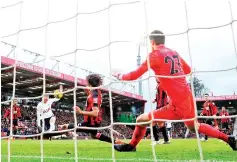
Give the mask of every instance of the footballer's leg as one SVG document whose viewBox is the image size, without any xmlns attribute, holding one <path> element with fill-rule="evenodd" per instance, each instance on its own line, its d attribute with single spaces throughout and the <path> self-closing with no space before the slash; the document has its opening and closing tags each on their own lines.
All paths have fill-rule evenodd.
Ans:
<svg viewBox="0 0 237 162">
<path fill-rule="evenodd" d="M 18 130 L 18 119 L 13 119 L 13 135 L 16 135 Z"/>
<path fill-rule="evenodd" d="M 166 119 L 170 120 L 175 119 L 173 120 L 179 119 L 176 114 L 174 110 L 175 110 L 174 106 L 172 104 L 168 104 L 168 105 L 160 109 L 156 110 L 153 111 L 147 114 L 148 113 L 141 114 L 137 119 L 137 123 L 146 122 L 150 121 L 152 119 L 152 115 L 153 113 L 154 119 Z M 136 147 L 140 141 L 144 136 L 146 132 L 146 124 L 142 124 L 140 125 L 136 125 L 135 129 L 133 133 L 132 139 L 129 144 L 126 144 L 114 145 L 115 150 L 122 152 L 127 152 L 136 151 Z"/>
<path fill-rule="evenodd" d="M 112 143 L 112 139 L 109 137 L 101 133 L 98 133 L 98 130 L 89 130 L 77 128 L 76 132 L 81 132 L 90 133 L 92 138 L 97 139 L 101 141 L 106 141 L 104 142 Z M 74 124 L 65 124 L 60 127 L 63 129 L 72 129 L 74 128 Z M 81 123 L 79 123 L 78 126 L 81 127 L 79 126 L 88 127 L 93 127 L 93 126 L 86 124 L 88 123 L 83 122 Z M 122 142 L 115 140 L 114 142 L 115 144 L 119 144 Z M 99 127 L 99 125 L 95 125 L 94 127 Z"/>
<path fill-rule="evenodd" d="M 152 144 L 154 145 L 159 144 L 159 129 L 157 125 L 155 124 L 153 127 L 153 134 L 154 140 Z"/>
<path fill-rule="evenodd" d="M 150 129 L 146 128 L 148 129 L 146 129 L 145 138 L 148 138 L 148 135 L 150 135 Z M 135 127 L 134 128 L 135 130 Z"/>
<path fill-rule="evenodd" d="M 162 144 L 169 144 L 169 142 L 170 144 L 169 139 L 166 127 L 164 122 L 158 122 L 159 130 L 160 133 L 161 131 L 164 138 L 164 143 Z"/>
<path fill-rule="evenodd" d="M 98 133 L 98 130 L 88 130 L 88 132 L 92 135 L 90 136 L 94 139 L 98 139 L 98 140 L 110 143 L 112 143 L 112 139 L 109 137 L 101 133 Z M 95 125 L 92 126 L 91 124 L 89 127 L 98 127 L 101 125 L 97 124 Z"/>
<path fill-rule="evenodd" d="M 220 131 L 205 123 L 200 123 L 196 122 L 199 134 L 200 133 L 202 133 L 208 136 L 215 138 L 220 139 L 224 141 L 230 145 L 230 146 L 233 150 L 237 150 L 237 143 L 235 137 L 226 135 L 226 134 Z M 194 103 L 189 101 L 182 103 L 182 107 L 186 107 L 188 109 L 183 109 L 183 119 L 190 119 L 194 117 L 195 116 Z M 195 130 L 195 123 L 192 119 L 192 121 L 188 121 L 184 122 L 185 124 L 189 129 L 189 130 L 194 132 Z"/>
<path fill-rule="evenodd" d="M 211 126 L 212 126 L 212 122 L 211 119 L 207 119 L 206 122 L 206 124 L 210 125 Z M 208 136 L 206 134 L 204 138 L 205 138 L 205 141 L 208 141 Z"/>
<path fill-rule="evenodd" d="M 49 123 L 50 125 L 49 132 L 54 131 L 56 128 L 55 124 L 56 120 L 56 117 L 54 116 L 53 115 L 50 119 Z"/>
<path fill-rule="evenodd" d="M 109 137 L 101 133 L 100 133 L 96 130 L 88 130 L 88 132 L 90 132 L 92 138 L 94 139 L 98 139 L 98 140 L 110 143 L 112 143 L 112 139 Z M 116 141 L 113 142 L 116 143 Z"/>
<path fill-rule="evenodd" d="M 185 133 L 185 138 L 188 138 L 189 132 L 190 132 L 188 128 L 187 129 Z"/>
<path fill-rule="evenodd" d="M 120 144 L 114 145 L 115 150 L 122 152 L 127 152 L 136 151 L 136 146 L 144 136 L 146 132 L 146 125 L 137 125 L 136 124 L 135 129 L 133 133 L 132 139 L 129 144 Z M 139 116 L 138 117 L 136 122 L 138 123 L 142 122 L 146 122 L 149 121 L 149 115 L 147 114 L 142 114 Z"/>
<path fill-rule="evenodd" d="M 237 142 L 234 136 L 229 136 L 222 132 L 217 129 L 216 129 L 209 125 L 204 123 L 197 123 L 198 132 L 214 138 L 220 139 L 224 141 L 230 145 L 230 146 L 233 150 L 237 150 Z M 192 122 L 188 121 L 190 122 L 185 122 L 186 126 L 191 130 L 189 131 L 195 131 L 194 124 L 193 120 Z"/>
<path fill-rule="evenodd" d="M 105 134 L 97 132 L 99 131 L 97 130 L 87 130 L 89 131 L 86 131 L 90 133 L 92 138 L 97 139 L 101 141 L 108 142 L 108 143 L 112 143 L 112 141 L 111 137 L 105 135 Z M 122 142 L 118 140 L 114 140 L 114 144 L 121 144 Z M 100 124 L 96 124 L 92 126 L 91 124 L 89 127 L 100 127 Z"/>
<path fill-rule="evenodd" d="M 172 139 L 172 133 L 171 128 L 167 128 L 168 139 Z"/>
<path fill-rule="evenodd" d="M 44 121 L 45 126 L 45 130 L 46 132 L 49 131 L 50 127 L 50 118 L 45 118 Z"/>
</svg>

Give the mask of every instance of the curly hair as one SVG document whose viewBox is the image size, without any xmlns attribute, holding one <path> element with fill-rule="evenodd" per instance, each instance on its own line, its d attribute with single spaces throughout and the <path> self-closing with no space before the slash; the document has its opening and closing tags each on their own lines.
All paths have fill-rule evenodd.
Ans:
<svg viewBox="0 0 237 162">
<path fill-rule="evenodd" d="M 91 74 L 87 76 L 86 79 L 89 85 L 93 87 L 97 87 L 103 84 L 103 80 L 99 74 Z"/>
</svg>

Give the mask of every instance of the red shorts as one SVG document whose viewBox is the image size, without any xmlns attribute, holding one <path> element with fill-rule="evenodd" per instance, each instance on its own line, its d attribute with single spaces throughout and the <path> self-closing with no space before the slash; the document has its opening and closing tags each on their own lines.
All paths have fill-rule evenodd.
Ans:
<svg viewBox="0 0 237 162">
<path fill-rule="evenodd" d="M 179 104 L 176 104 L 172 103 L 172 101 L 167 105 L 166 106 L 159 109 L 153 111 L 148 114 L 150 121 L 152 118 L 152 114 L 153 112 L 154 119 L 162 119 L 175 120 L 190 119 L 195 117 L 195 110 L 192 95 L 185 100 Z M 185 124 L 189 125 L 190 122 L 185 122 Z M 191 121 L 192 123 L 194 122 L 192 121 Z"/>
</svg>

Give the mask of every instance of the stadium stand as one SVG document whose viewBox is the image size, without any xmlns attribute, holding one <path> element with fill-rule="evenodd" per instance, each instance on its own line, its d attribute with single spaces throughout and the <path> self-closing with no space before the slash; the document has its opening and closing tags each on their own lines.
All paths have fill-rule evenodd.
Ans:
<svg viewBox="0 0 237 162">
<path fill-rule="evenodd" d="M 136 121 L 136 117 L 141 113 L 144 112 L 144 105 L 146 101 L 140 96 L 129 92 L 119 91 L 113 88 L 113 102 L 114 112 L 113 116 L 115 121 L 132 123 Z M 17 68 L 17 81 L 16 86 L 17 90 L 16 96 L 23 97 L 28 96 L 29 97 L 39 96 L 42 91 L 42 81 L 40 75 L 42 75 L 42 68 L 24 63 L 19 61 Z M 28 135 L 37 133 L 36 124 L 36 106 L 40 100 L 18 100 L 18 103 L 21 108 L 22 117 L 20 120 L 20 125 L 17 133 L 20 135 Z M 71 92 L 64 95 L 65 97 L 57 103 L 53 103 L 54 113 L 57 118 L 56 125 L 73 122 L 74 121 L 72 112 L 73 94 Z M 53 92 L 58 85 L 63 84 L 66 90 L 69 90 L 73 85 L 74 78 L 71 76 L 47 69 L 47 93 Z M 230 95 L 226 96 L 210 96 L 208 99 L 214 101 L 220 111 L 221 106 L 226 106 L 230 114 L 236 114 L 237 100 L 237 95 Z M 10 99 L 12 88 L 12 79 L 13 75 L 11 70 L 6 70 L 1 74 L 2 84 L 1 90 L 2 88 L 1 100 L 5 101 Z M 105 102 L 102 106 L 104 109 L 102 126 L 108 126 L 110 123 L 110 116 L 108 106 L 109 106 L 107 89 L 103 89 L 103 98 Z M 183 138 L 186 131 L 186 129 L 183 123 L 174 123 L 173 125 L 172 134 L 173 138 Z M 126 138 L 131 138 L 133 130 L 125 125 L 114 125 L 114 130 L 120 133 Z M 78 89 L 77 96 L 78 103 L 82 108 L 85 103 L 86 97 L 85 91 Z M 198 111 L 200 113 L 203 107 L 202 106 L 205 101 L 205 98 L 200 97 L 196 98 Z M 15 63 L 12 59 L 2 56 L 2 67 Z M 6 120 L 2 120 L 2 136 L 6 136 L 6 133 L 9 128 Z M 234 122 L 236 120 L 231 120 L 230 127 L 227 133 L 229 134 L 233 132 Z M 78 85 L 85 86 L 85 80 L 78 77 Z M 10 106 L 2 104 L 2 114 L 4 114 L 5 110 Z M 79 137 L 88 138 L 86 133 L 78 133 Z M 101 130 L 104 134 L 110 135 L 109 130 Z M 136 109 L 135 113 L 131 110 L 134 105 Z M 187 137 L 195 137 L 194 133 Z M 79 121 L 83 120 L 81 115 L 78 120 Z M 121 139 L 121 136 L 117 137 Z"/>
</svg>

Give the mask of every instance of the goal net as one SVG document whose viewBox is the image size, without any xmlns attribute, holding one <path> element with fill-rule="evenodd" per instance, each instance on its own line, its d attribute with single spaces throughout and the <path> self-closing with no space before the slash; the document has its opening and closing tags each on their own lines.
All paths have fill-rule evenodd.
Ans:
<svg viewBox="0 0 237 162">
<path fill-rule="evenodd" d="M 188 75 L 194 96 L 197 92 L 195 92 L 194 78 L 198 76 L 202 78 L 212 77 L 213 82 L 217 82 L 214 74 L 221 73 L 219 84 L 217 88 L 227 89 L 218 93 L 228 93 L 231 88 L 227 83 L 220 87 L 225 72 L 231 75 L 230 80 L 236 83 L 237 55 L 236 27 L 235 22 L 237 21 L 236 10 L 237 3 L 234 1 L 217 4 L 226 10 L 225 16 L 210 20 L 217 22 L 214 26 L 206 19 L 201 22 L 202 16 L 216 16 L 210 11 L 214 10 L 216 14 L 215 2 L 212 3 L 213 8 L 205 8 L 205 3 L 170 2 L 173 6 L 167 5 L 162 10 L 164 3 L 153 1 L 121 1 L 117 0 L 101 1 L 83 0 L 63 1 L 49 0 L 33 2 L 27 0 L 1 6 L 3 23 L 7 23 L 2 38 L 2 45 L 10 47 L 3 52 L 5 56 L 13 58 L 9 66 L 1 67 L 1 72 L 10 71 L 0 78 L 3 80 L 8 77 L 13 77 L 11 96 L 0 103 L 10 105 L 10 116 L 14 116 L 13 105 L 14 100 L 31 100 L 33 106 L 35 100 L 40 101 L 45 94 L 54 95 L 51 85 L 55 83 L 51 82 L 53 76 L 59 78 L 58 73 L 52 73 L 47 69 L 59 70 L 59 66 L 70 74 L 66 76 L 73 80 L 74 84 L 63 91 L 65 98 L 73 98 L 72 107 L 77 107 L 78 97 L 86 102 L 86 98 L 80 98 L 79 94 L 88 87 L 78 85 L 83 81 L 78 79 L 78 73 L 84 77 L 93 71 L 97 73 L 103 72 L 104 83 L 102 87 L 98 87 L 93 89 L 105 88 L 108 92 L 108 104 L 110 117 L 105 119 L 111 123 L 102 127 L 79 127 L 86 130 L 110 130 L 106 132 L 112 138 L 111 153 L 111 159 L 102 156 L 94 158 L 89 151 L 78 149 L 80 142 L 76 138 L 68 143 L 74 146 L 73 156 L 69 157 L 45 156 L 47 150 L 43 139 L 45 134 L 69 132 L 76 132 L 78 120 L 76 112 L 73 110 L 73 121 L 75 128 L 69 130 L 48 132 L 43 131 L 36 134 L 27 134 L 15 135 L 13 129 L 14 121 L 10 119 L 10 134 L 0 139 L 7 139 L 7 154 L 0 154 L 3 161 L 9 162 L 27 158 L 36 159 L 41 162 L 55 159 L 63 161 L 126 161 L 167 161 L 167 159 L 160 159 L 157 155 L 158 151 L 154 145 L 150 146 L 152 151 L 151 158 L 117 157 L 114 148 L 114 140 L 116 136 L 126 138 L 113 128 L 124 129 L 125 125 L 138 125 L 134 123 L 118 122 L 114 120 L 114 99 L 113 92 L 128 91 L 136 93 L 136 86 L 139 81 L 146 82 L 147 86 L 143 90 L 147 97 L 147 112 L 153 110 L 152 102 L 155 77 L 168 77 L 166 76 L 155 76 L 150 69 L 148 74 L 138 81 L 128 82 L 115 80 L 112 74 L 112 69 L 119 68 L 123 71 L 130 69 L 131 61 L 135 56 L 127 56 L 131 53 L 135 53 L 138 45 L 141 53 L 149 53 L 148 37 L 151 29 L 157 28 L 172 32 L 166 32 L 167 44 L 179 49 L 180 56 L 184 53 L 192 68 L 192 72 Z M 39 138 L 39 154 L 34 156 L 24 155 L 13 154 L 14 148 L 12 138 Z M 22 62 L 25 62 L 24 66 L 31 70 L 37 66 L 40 69 L 35 69 L 41 76 L 30 77 L 24 74 L 25 84 L 32 84 L 32 89 L 27 90 L 29 96 L 20 96 L 16 95 L 17 88 L 20 84 L 17 76 L 19 73 L 17 69 L 19 65 L 23 66 Z M 229 35 L 228 40 L 224 37 L 225 41 L 229 43 L 232 50 L 227 49 L 208 51 L 210 46 L 219 47 L 220 43 L 208 43 L 220 38 L 219 31 L 209 32 L 220 28 L 222 36 Z M 204 119 L 222 119 L 227 117 L 219 116 L 198 116 L 198 109 L 195 103 L 195 118 L 183 120 L 175 120 L 169 121 L 174 123 Z M 200 160 L 205 160 L 196 124 L 195 125 L 195 132 Z M 153 121 L 168 121 L 163 119 L 155 119 L 152 115 L 152 120 L 142 124 L 149 124 L 151 131 Z M 208 65 L 205 57 L 210 57 L 221 66 L 214 64 Z M 227 59 L 217 58 L 216 52 L 226 54 Z M 42 82 L 41 86 L 35 86 L 29 81 Z M 27 122 L 22 124 L 32 127 L 35 122 Z M 27 109 L 30 113 L 36 113 L 36 109 Z M 36 90 L 40 95 L 36 97 L 32 94 Z M 86 155 L 80 157 L 80 150 Z M 85 67 L 90 67 L 91 71 L 82 68 Z M 237 115 L 231 115 L 230 118 L 236 118 Z M 199 12 L 203 9 L 210 12 Z M 223 23 L 218 25 L 220 18 Z M 236 129 L 236 120 L 233 128 Z M 201 26 L 203 22 L 208 25 Z M 194 60 L 200 61 L 198 65 Z M 151 65 L 147 62 L 149 70 Z M 210 84 L 211 88 L 216 87 Z M 200 95 L 205 92 L 198 92 Z M 200 34 L 201 30 L 205 34 Z M 232 89 L 237 90 L 236 86 Z M 178 7 L 179 11 L 174 9 Z M 235 135 L 237 130 L 233 131 Z M 153 133 L 150 138 L 153 139 Z"/>
</svg>

